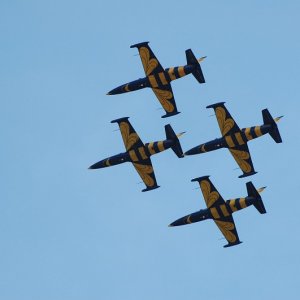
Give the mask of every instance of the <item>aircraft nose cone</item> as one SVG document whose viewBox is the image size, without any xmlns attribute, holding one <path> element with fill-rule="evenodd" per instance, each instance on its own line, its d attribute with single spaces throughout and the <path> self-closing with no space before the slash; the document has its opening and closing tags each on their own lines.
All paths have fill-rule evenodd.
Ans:
<svg viewBox="0 0 300 300">
<path fill-rule="evenodd" d="M 193 148 L 189 150 L 184 153 L 184 155 L 190 155 L 197 154 L 195 152 L 195 148 Z"/>
<path fill-rule="evenodd" d="M 123 86 L 120 86 L 118 87 L 114 89 L 113 89 L 106 94 L 108 95 L 113 95 L 117 94 L 124 93 L 123 88 Z"/>
<path fill-rule="evenodd" d="M 88 169 L 97 169 L 105 167 L 104 166 L 104 162 L 102 161 L 100 161 L 90 166 Z"/>
<path fill-rule="evenodd" d="M 114 89 L 110 91 L 105 95 L 114 95 L 115 93 L 114 94 Z"/>
<path fill-rule="evenodd" d="M 184 155 L 193 155 L 198 154 L 202 152 L 200 147 L 198 146 L 195 147 L 185 152 Z"/>
<path fill-rule="evenodd" d="M 186 224 L 185 219 L 186 218 L 181 218 L 175 221 L 170 224 L 169 223 L 169 227 L 179 226 L 184 225 Z"/>
</svg>

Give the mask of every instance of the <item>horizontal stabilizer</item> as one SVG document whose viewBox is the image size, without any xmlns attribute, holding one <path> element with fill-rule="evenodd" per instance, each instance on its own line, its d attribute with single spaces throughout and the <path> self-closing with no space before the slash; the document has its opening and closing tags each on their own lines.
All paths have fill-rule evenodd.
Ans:
<svg viewBox="0 0 300 300">
<path fill-rule="evenodd" d="M 170 124 L 166 125 L 165 126 L 166 137 L 168 140 L 172 140 L 174 143 L 172 147 L 171 148 L 177 156 L 177 157 L 181 158 L 183 157 L 183 153 L 178 137 L 175 133 Z M 181 136 L 183 134 L 182 132 Z"/>
<path fill-rule="evenodd" d="M 262 214 L 266 213 L 266 210 L 264 206 L 263 202 L 259 193 L 259 190 L 260 190 L 261 193 L 264 188 L 257 190 L 254 186 L 252 182 L 247 182 L 246 185 L 249 199 L 250 198 L 254 198 L 253 204 L 258 211 Z"/>
<path fill-rule="evenodd" d="M 203 73 L 200 65 L 199 62 L 204 60 L 205 57 L 203 57 L 198 60 L 197 59 L 193 53 L 191 49 L 187 49 L 189 50 L 186 50 L 186 54 L 187 64 L 195 66 L 194 70 L 192 73 L 196 79 L 199 83 L 205 83 L 205 81 Z"/>
<path fill-rule="evenodd" d="M 269 132 L 269 133 L 276 143 L 282 143 L 282 141 L 276 122 L 278 122 L 282 117 L 283 116 L 274 119 L 271 115 L 267 108 L 261 111 L 263 116 L 264 125 L 271 125 L 271 129 Z"/>
</svg>

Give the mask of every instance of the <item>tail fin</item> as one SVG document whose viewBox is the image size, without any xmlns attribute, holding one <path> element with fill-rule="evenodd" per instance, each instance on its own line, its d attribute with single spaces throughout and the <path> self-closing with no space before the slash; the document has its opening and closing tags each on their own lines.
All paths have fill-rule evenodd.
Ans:
<svg viewBox="0 0 300 300">
<path fill-rule="evenodd" d="M 204 57 L 203 57 L 198 60 L 196 58 L 191 49 L 187 49 L 189 50 L 186 50 L 186 54 L 187 64 L 190 65 L 194 65 L 195 67 L 194 71 L 192 73 L 196 79 L 199 83 L 205 83 L 205 81 L 200 64 L 198 64 L 206 58 Z"/>
<path fill-rule="evenodd" d="M 166 125 L 165 124 L 165 128 L 166 136 L 168 140 L 172 140 L 174 141 L 174 145 L 171 148 L 179 158 L 183 157 L 183 152 L 178 138 L 184 133 L 181 133 L 177 135 L 176 135 L 170 124 Z"/>
<path fill-rule="evenodd" d="M 265 187 L 257 190 L 254 186 L 252 182 L 247 182 L 246 184 L 248 195 L 248 197 L 250 197 L 255 199 L 253 203 L 253 204 L 258 211 L 262 214 L 266 213 L 266 211 L 263 202 L 259 193 L 261 193 L 264 189 Z"/>
<path fill-rule="evenodd" d="M 263 120 L 265 125 L 271 125 L 272 128 L 270 132 L 269 133 L 276 143 L 282 143 L 282 141 L 276 122 L 277 122 L 283 117 L 281 116 L 274 119 L 273 118 L 268 110 L 269 109 L 264 109 L 263 111 L 262 109 Z"/>
</svg>

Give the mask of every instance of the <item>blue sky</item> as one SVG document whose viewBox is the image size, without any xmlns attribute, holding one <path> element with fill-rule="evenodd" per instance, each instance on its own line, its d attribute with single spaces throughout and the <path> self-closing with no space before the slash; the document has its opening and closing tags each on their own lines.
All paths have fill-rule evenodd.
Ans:
<svg viewBox="0 0 300 300">
<path fill-rule="evenodd" d="M 299 66 L 299 17 L 300 5 L 298 1 L 226 1 L 150 1 L 28 1 L 2 1 L 0 5 L 1 46 L 0 51 L 0 134 L 2 141 L 1 153 L 0 252 L 0 298 L 8 300 L 61 299 L 130 299 L 157 300 L 190 298 L 217 299 L 297 299 L 299 280 L 300 223 L 298 194 L 299 186 Z M 252 141 L 249 146 L 257 175 L 239 180 L 240 171 L 226 149 L 201 155 L 179 159 L 169 150 L 151 158 L 160 189 L 146 193 L 140 192 L 144 187 L 133 167 L 127 164 L 101 170 L 87 170 L 88 166 L 102 158 L 125 151 L 117 124 L 109 124 L 112 119 L 128 116 L 144 143 L 164 139 L 164 125 L 170 123 L 176 132 L 188 131 L 180 140 L 184 151 L 221 135 L 212 110 L 205 109 L 206 105 L 225 100 L 227 107 L 241 128 L 262 124 L 261 109 L 268 108 L 273 116 L 285 115 L 278 125 L 284 142 L 278 145 L 268 136 Z M 180 115 L 162 120 L 163 111 L 150 89 L 116 96 L 105 96 L 108 91 L 119 85 L 144 76 L 137 50 L 128 46 L 147 40 L 164 68 L 185 64 L 185 50 L 191 48 L 198 57 L 208 55 L 202 66 L 207 84 L 199 85 L 192 75 L 173 82 L 172 86 Z M 190 179 L 207 174 L 225 199 L 247 195 L 245 183 L 251 179 L 256 187 L 268 186 L 262 195 L 268 213 L 262 216 L 252 207 L 236 213 L 234 217 L 242 245 L 223 250 L 225 242 L 215 224 L 211 221 L 175 228 L 167 228 L 169 223 L 182 216 L 206 206 L 200 190 Z"/>
</svg>

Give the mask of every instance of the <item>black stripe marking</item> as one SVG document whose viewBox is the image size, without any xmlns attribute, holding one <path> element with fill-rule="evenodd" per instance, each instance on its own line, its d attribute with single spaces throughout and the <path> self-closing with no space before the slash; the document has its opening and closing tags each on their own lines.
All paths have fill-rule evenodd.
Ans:
<svg viewBox="0 0 300 300">
<path fill-rule="evenodd" d="M 139 149 L 134 149 L 134 150 L 139 162 L 144 160 L 141 155 L 139 151 L 137 150 Z"/>
<path fill-rule="evenodd" d="M 238 146 L 239 144 L 235 136 L 235 134 L 232 134 L 231 137 L 235 146 Z"/>
<path fill-rule="evenodd" d="M 159 77 L 158 73 L 154 73 L 156 74 L 153 74 L 155 79 L 156 79 L 156 81 L 158 85 L 158 87 L 161 87 L 163 85 Z"/>
<path fill-rule="evenodd" d="M 245 133 L 245 129 L 244 127 L 241 131 L 241 135 L 244 142 L 247 143 L 248 141 L 248 140 Z"/>
<path fill-rule="evenodd" d="M 153 148 L 155 152 L 155 153 L 159 153 L 160 151 L 158 147 L 158 142 L 154 142 L 153 147 Z"/>
<path fill-rule="evenodd" d="M 165 76 L 168 82 L 172 81 L 171 80 L 171 79 L 168 72 L 169 70 L 169 68 L 165 69 Z"/>
<path fill-rule="evenodd" d="M 178 67 L 174 67 L 174 74 L 176 78 L 180 78 L 179 72 L 178 71 Z"/>
<path fill-rule="evenodd" d="M 145 146 L 145 152 L 148 157 L 150 157 L 152 155 L 149 150 L 148 145 L 149 147 L 149 143 L 146 143 Z"/>
<path fill-rule="evenodd" d="M 218 213 L 221 218 L 225 216 L 224 215 L 219 205 L 214 207 L 216 208 L 216 209 Z"/>
<path fill-rule="evenodd" d="M 253 126 L 252 128 L 251 126 L 250 133 L 253 138 L 255 138 L 258 136 L 255 134 L 255 126 Z"/>
<path fill-rule="evenodd" d="M 235 206 L 237 209 L 238 210 L 242 209 L 242 207 L 240 205 L 240 201 L 239 203 L 240 199 L 241 198 L 236 198 L 235 201 Z"/>
</svg>

